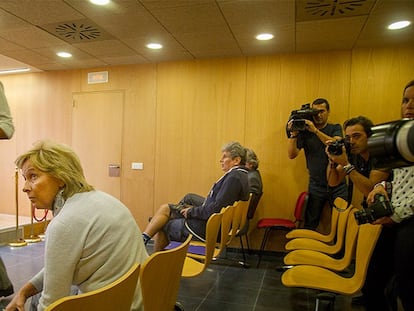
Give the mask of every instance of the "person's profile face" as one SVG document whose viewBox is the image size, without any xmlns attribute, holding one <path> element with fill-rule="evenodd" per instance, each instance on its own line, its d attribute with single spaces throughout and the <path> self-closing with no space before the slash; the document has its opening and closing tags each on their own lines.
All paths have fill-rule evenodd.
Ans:
<svg viewBox="0 0 414 311">
<path fill-rule="evenodd" d="M 410 86 L 404 91 L 403 100 L 402 98 L 401 112 L 402 118 L 414 118 L 414 86 Z"/>
<path fill-rule="evenodd" d="M 233 159 L 232 160 L 230 152 L 223 152 L 221 157 L 220 159 L 221 167 L 224 172 L 226 172 L 232 168 L 234 166 L 239 164 L 240 163 L 240 159 L 241 158 L 237 157 Z"/>
<path fill-rule="evenodd" d="M 63 187 L 63 182 L 54 177 L 47 173 L 40 170 L 33 166 L 31 161 L 27 160 L 22 166 L 21 170 L 23 177 L 25 181 L 23 189 L 23 192 L 25 192 L 32 203 L 37 209 L 52 209 L 54 200 L 57 194 L 61 187 Z"/>
</svg>

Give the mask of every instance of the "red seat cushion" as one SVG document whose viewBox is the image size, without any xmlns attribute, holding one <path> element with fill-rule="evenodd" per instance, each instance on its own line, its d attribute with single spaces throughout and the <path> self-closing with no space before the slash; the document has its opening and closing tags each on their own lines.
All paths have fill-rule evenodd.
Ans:
<svg viewBox="0 0 414 311">
<path fill-rule="evenodd" d="M 274 227 L 278 227 L 282 229 L 284 228 L 289 229 L 295 229 L 296 227 L 295 223 L 292 221 L 287 219 L 275 218 L 262 218 L 264 219 L 260 219 L 257 224 L 257 228 L 261 229 L 262 228 Z"/>
</svg>

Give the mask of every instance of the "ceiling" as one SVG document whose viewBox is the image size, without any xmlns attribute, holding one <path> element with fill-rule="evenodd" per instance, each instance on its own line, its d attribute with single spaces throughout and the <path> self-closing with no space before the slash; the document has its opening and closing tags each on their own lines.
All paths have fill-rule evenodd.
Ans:
<svg viewBox="0 0 414 311">
<path fill-rule="evenodd" d="M 382 47 L 400 45 L 414 45 L 414 25 L 392 32 L 385 28 L 390 23 L 397 20 L 409 20 L 414 22 L 414 0 L 112 0 L 108 6 L 97 6 L 86 0 L 0 0 L 0 69 L 10 69 L 28 66 L 35 71 L 59 70 L 107 66 L 222 57 L 233 57 L 288 53 L 345 50 L 362 47 Z M 273 33 L 275 37 L 269 41 L 257 41 L 254 36 L 263 32 Z M 148 42 L 160 42 L 164 47 L 159 50 L 151 50 L 145 47 Z M 63 59 L 55 55 L 60 51 L 72 52 L 73 58 Z"/>
</svg>

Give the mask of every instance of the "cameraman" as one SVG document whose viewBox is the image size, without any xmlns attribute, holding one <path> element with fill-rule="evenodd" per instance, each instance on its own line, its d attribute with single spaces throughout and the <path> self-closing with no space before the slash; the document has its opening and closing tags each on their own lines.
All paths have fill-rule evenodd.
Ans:
<svg viewBox="0 0 414 311">
<path fill-rule="evenodd" d="M 326 176 L 326 168 L 328 164 L 328 158 L 325 152 L 325 147 L 326 141 L 331 140 L 340 139 L 342 135 L 341 125 L 337 124 L 332 124 L 328 123 L 328 119 L 330 108 L 327 99 L 319 98 L 312 103 L 312 108 L 318 110 L 317 114 L 312 116 L 312 121 L 305 119 L 305 130 L 301 131 L 292 130 L 293 120 L 290 120 L 287 125 L 287 129 L 289 133 L 288 146 L 288 155 L 290 159 L 296 158 L 302 149 L 304 149 L 309 176 L 309 186 L 308 184 L 309 199 L 305 214 L 305 222 L 304 227 L 310 229 L 315 230 L 319 223 L 322 212 L 326 202 L 332 201 L 337 197 L 341 197 L 347 200 L 347 189 L 344 181 L 340 182 L 337 186 L 329 189 Z"/>
<path fill-rule="evenodd" d="M 391 256 L 392 260 L 388 262 L 385 269 L 378 269 L 367 275 L 366 284 L 375 273 L 376 280 L 382 279 L 382 284 L 387 284 L 391 279 L 390 275 L 395 274 L 395 289 L 405 311 L 409 311 L 414 310 L 414 212 L 414 165 L 409 167 L 397 168 L 392 170 L 393 175 L 392 186 L 392 196 L 391 201 L 394 211 L 393 215 L 377 219 L 373 224 L 380 224 L 386 227 L 390 227 L 395 229 L 395 238 L 385 245 L 377 245 L 370 262 L 370 270 L 372 264 L 386 256 Z M 414 118 L 414 79 L 404 87 L 401 109 L 402 118 Z M 387 197 L 387 185 L 384 181 L 375 185 L 373 190 L 369 194 L 367 198 L 368 203 L 373 202 L 375 194 L 380 193 Z M 373 301 L 384 295 L 385 286 L 379 288 L 376 286 L 377 292 L 371 291 L 369 298 L 364 291 L 365 299 Z M 381 247 L 382 253 L 377 251 L 377 247 Z M 374 310 L 386 310 L 384 305 L 382 308 Z"/>
<path fill-rule="evenodd" d="M 373 162 L 369 155 L 368 144 L 368 138 L 371 136 L 373 123 L 367 118 L 363 116 L 359 116 L 350 119 L 344 122 L 345 139 L 345 146 L 342 146 L 342 154 L 335 155 L 329 152 L 329 147 L 325 148 L 330 161 L 327 171 L 328 184 L 332 187 L 336 185 L 348 175 L 348 192 L 349 202 L 352 202 L 353 185 L 365 196 L 361 207 L 367 208 L 366 198 L 376 183 L 382 180 L 387 180 L 389 173 L 385 171 L 377 170 L 373 169 Z M 381 310 L 387 305 L 387 301 L 384 295 L 380 295 L 374 299 L 366 299 L 366 296 L 371 297 L 370 292 L 376 293 L 377 289 L 382 289 L 387 285 L 377 278 L 377 271 L 385 270 L 391 260 L 390 256 L 382 256 L 376 262 L 372 262 L 369 267 L 367 280 L 362 291 L 366 295 L 354 297 L 351 303 L 358 304 L 366 304 L 367 310 Z M 394 231 L 392 228 L 384 228 L 377 243 L 374 253 L 383 253 L 382 245 L 387 245 L 389 241 L 393 239 Z M 386 273 L 382 272 L 381 277 Z"/>
</svg>

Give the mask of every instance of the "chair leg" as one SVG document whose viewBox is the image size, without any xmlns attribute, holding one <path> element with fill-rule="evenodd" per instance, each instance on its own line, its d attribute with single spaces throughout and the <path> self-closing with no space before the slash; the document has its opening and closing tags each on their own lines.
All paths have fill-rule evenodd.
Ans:
<svg viewBox="0 0 414 311">
<path fill-rule="evenodd" d="M 320 293 L 316 296 L 316 300 L 315 311 L 334 311 L 335 298 L 335 294 L 323 292 L 321 293 Z"/>
<path fill-rule="evenodd" d="M 271 231 L 271 228 L 266 228 L 265 231 L 264 235 L 259 252 L 258 259 L 257 268 L 259 267 L 261 260 L 263 252 L 265 248 L 266 243 L 269 235 Z"/>
<path fill-rule="evenodd" d="M 251 266 L 247 263 L 246 258 L 245 252 L 242 239 L 242 236 L 239 236 L 240 240 L 241 249 L 242 251 L 243 261 L 239 261 L 239 264 L 243 266 L 244 268 L 248 268 Z"/>
<path fill-rule="evenodd" d="M 248 235 L 247 234 L 245 235 L 247 247 L 248 253 L 249 254 L 251 254 L 251 252 L 249 244 Z"/>
</svg>

